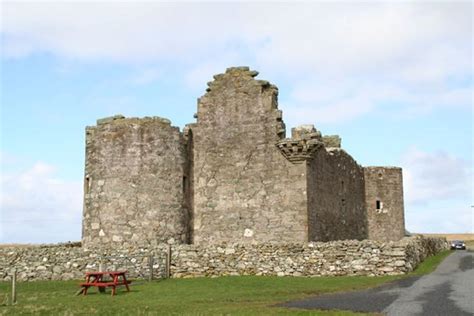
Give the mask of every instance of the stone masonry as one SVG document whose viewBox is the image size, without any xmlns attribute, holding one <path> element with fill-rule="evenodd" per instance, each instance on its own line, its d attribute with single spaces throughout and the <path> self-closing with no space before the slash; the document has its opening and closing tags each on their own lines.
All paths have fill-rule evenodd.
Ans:
<svg viewBox="0 0 474 316">
<path fill-rule="evenodd" d="M 405 235 L 404 216 L 403 189 L 402 182 L 402 169 L 395 167 L 365 167 L 364 172 L 366 182 L 365 187 L 368 227 L 368 238 L 371 239 L 387 241 L 400 239 Z"/>
<path fill-rule="evenodd" d="M 98 121 L 96 126 L 86 128 L 86 162 L 84 186 L 83 245 L 87 247 L 113 244 L 131 247 L 142 242 L 151 246 L 164 243 L 205 245 L 227 243 L 252 244 L 284 244 L 353 239 L 400 240 L 404 234 L 403 195 L 401 168 L 361 167 L 341 146 L 341 138 L 336 135 L 324 136 L 311 125 L 303 125 L 292 129 L 291 138 L 287 138 L 282 112 L 278 108 L 278 88 L 267 81 L 254 79 L 259 74 L 246 67 L 233 67 L 216 76 L 208 85 L 206 93 L 198 100 L 197 121 L 187 125 L 182 132 L 167 120 L 159 117 L 125 118 L 120 115 Z"/>
<path fill-rule="evenodd" d="M 299 276 L 327 276 L 360 275 L 370 276 L 403 274 L 412 271 L 427 257 L 450 248 L 445 239 L 415 236 L 405 238 L 396 242 L 385 242 L 370 240 L 343 240 L 327 242 L 310 242 L 299 244 L 242 244 L 198 245 L 176 244 L 171 246 L 171 277 L 176 278 L 208 276 L 246 275 Z M 163 278 L 165 271 L 165 256 L 168 245 L 162 244 L 153 246 L 145 245 L 136 245 L 123 249 L 101 248 L 90 249 L 76 245 L 59 244 L 23 247 L 0 247 L 0 280 L 10 280 L 13 268 L 17 270 L 17 276 L 20 281 L 49 280 L 64 280 L 83 279 L 85 271 L 97 271 L 100 265 L 106 270 L 127 270 L 129 278 L 148 278 L 151 272 L 155 278 Z"/>
<path fill-rule="evenodd" d="M 293 163 L 284 157 L 275 145 L 286 135 L 281 112 L 277 108 L 277 88 L 266 81 L 252 79 L 258 74 L 245 68 L 232 68 L 222 75 L 214 76 L 215 80 L 209 84 L 208 92 L 198 101 L 197 123 L 192 126 L 194 145 L 194 220 L 193 242 L 198 244 L 218 243 L 224 241 L 269 242 L 303 242 L 308 240 L 306 184 L 306 165 Z"/>
<path fill-rule="evenodd" d="M 183 243 L 187 241 L 187 227 L 188 211 L 185 207 L 182 185 L 186 156 L 184 138 L 177 127 L 172 127 L 168 120 L 156 117 L 139 119 L 117 116 L 104 120 L 99 120 L 97 126 L 86 128 L 86 162 L 84 192 L 83 244 L 97 244 L 118 243 L 127 246 L 144 239 L 152 243 L 166 242 L 171 239 Z"/>
</svg>

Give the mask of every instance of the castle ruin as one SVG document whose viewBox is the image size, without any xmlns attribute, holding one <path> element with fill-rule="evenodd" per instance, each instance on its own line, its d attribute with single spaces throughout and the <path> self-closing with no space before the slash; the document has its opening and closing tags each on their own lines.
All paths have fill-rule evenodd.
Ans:
<svg viewBox="0 0 474 316">
<path fill-rule="evenodd" d="M 266 81 L 254 79 L 258 73 L 246 67 L 235 67 L 215 76 L 213 81 L 208 83 L 207 91 L 198 101 L 197 122 L 187 125 L 182 132 L 168 120 L 159 117 L 125 118 L 119 115 L 98 120 L 96 126 L 86 128 L 86 158 L 84 187 L 83 246 L 114 243 L 127 246 L 143 243 L 156 244 L 166 242 L 202 244 L 236 243 L 297 243 L 351 239 L 400 240 L 405 234 L 402 177 L 401 167 L 362 167 L 341 148 L 341 139 L 337 136 L 324 136 L 310 124 L 293 128 L 291 138 L 286 138 L 285 124 L 277 103 L 278 88 Z"/>
</svg>

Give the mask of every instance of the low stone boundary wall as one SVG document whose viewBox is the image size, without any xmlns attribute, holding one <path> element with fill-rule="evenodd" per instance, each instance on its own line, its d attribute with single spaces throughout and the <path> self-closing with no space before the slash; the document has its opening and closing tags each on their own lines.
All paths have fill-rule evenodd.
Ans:
<svg viewBox="0 0 474 316">
<path fill-rule="evenodd" d="M 358 241 L 352 240 L 325 242 L 312 242 L 305 244 L 215 245 L 210 246 L 172 245 L 171 268 L 171 277 L 185 277 L 237 275 L 313 276 L 364 275 L 370 276 L 403 274 L 411 271 L 428 256 L 449 248 L 446 240 L 438 238 L 428 238 L 417 236 L 405 238 L 397 242 L 381 242 L 369 240 Z M 128 269 L 131 278 L 144 278 L 149 275 L 151 265 L 154 277 L 164 276 L 167 245 L 131 248 L 114 251 L 99 249 L 85 249 L 81 247 L 68 247 L 64 245 L 45 246 L 0 248 L 0 279 L 9 280 L 11 269 L 16 268 L 19 280 L 58 280 L 83 279 L 85 271 L 98 270 L 101 262 L 107 270 Z M 150 259 L 154 261 L 150 266 Z"/>
<path fill-rule="evenodd" d="M 149 248 L 143 247 L 132 249 L 111 250 L 103 249 L 85 249 L 78 244 L 71 245 L 60 244 L 56 245 L 43 245 L 27 247 L 0 247 L 0 280 L 9 280 L 13 269 L 17 269 L 17 279 L 21 281 L 30 280 L 64 280 L 83 279 L 86 271 L 99 271 L 101 264 L 104 271 L 119 270 L 127 270 L 129 278 L 149 278 L 151 266 L 154 278 L 161 278 L 165 272 L 165 262 L 167 246 Z"/>
<path fill-rule="evenodd" d="M 240 275 L 312 276 L 365 275 L 371 276 L 404 274 L 411 271 L 428 256 L 433 255 L 448 248 L 447 240 L 436 238 L 410 237 L 397 242 L 390 242 L 386 243 L 369 240 L 358 241 L 352 240 L 325 242 L 313 242 L 303 245 L 273 245 L 269 244 L 253 245 L 232 245 L 212 247 L 198 247 L 190 245 L 181 245 L 173 249 L 171 273 L 174 277 Z"/>
</svg>

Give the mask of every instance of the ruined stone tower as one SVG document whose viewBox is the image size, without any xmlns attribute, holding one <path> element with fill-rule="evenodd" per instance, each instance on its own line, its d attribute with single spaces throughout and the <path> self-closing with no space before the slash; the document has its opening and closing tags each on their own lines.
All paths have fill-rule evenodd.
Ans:
<svg viewBox="0 0 474 316">
<path fill-rule="evenodd" d="M 86 128 L 86 157 L 83 241 L 84 245 L 116 243 L 125 245 L 130 244 L 171 242 L 205 244 L 224 243 L 297 243 L 343 239 L 360 239 L 369 238 L 389 240 L 401 239 L 404 231 L 402 182 L 400 168 L 363 168 L 341 148 L 341 139 L 337 136 L 323 136 L 311 124 L 293 128 L 291 138 L 285 138 L 285 125 L 277 103 L 278 88 L 266 81 L 254 79 L 258 73 L 246 67 L 236 67 L 214 77 L 206 92 L 198 101 L 197 122 L 187 125 L 182 133 L 167 120 L 158 117 L 140 119 L 118 116 L 98 121 L 97 126 Z"/>
<path fill-rule="evenodd" d="M 84 187 L 83 244 L 94 244 L 119 243 L 127 245 L 146 241 L 150 243 L 166 242 L 171 239 L 181 242 L 186 242 L 188 230 L 187 225 L 188 212 L 184 206 L 184 194 L 182 186 L 186 160 L 186 151 L 184 139 L 178 128 L 172 126 L 168 120 L 156 117 L 139 119 L 117 116 L 97 121 L 97 126 L 86 128 L 86 161 Z"/>
</svg>

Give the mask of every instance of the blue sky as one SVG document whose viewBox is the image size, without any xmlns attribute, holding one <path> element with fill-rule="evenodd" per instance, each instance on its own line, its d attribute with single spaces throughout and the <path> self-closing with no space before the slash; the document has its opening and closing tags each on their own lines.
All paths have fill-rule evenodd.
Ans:
<svg viewBox="0 0 474 316">
<path fill-rule="evenodd" d="M 279 103 L 288 129 L 301 124 L 313 124 L 325 134 L 340 134 L 344 147 L 361 165 L 395 165 L 404 167 L 407 230 L 418 232 L 473 232 L 473 162 L 472 98 L 473 78 L 472 51 L 472 2 L 305 2 L 296 4 L 261 2 L 208 3 L 190 2 L 165 3 L 153 2 L 46 2 L 36 3 L 9 1 L 1 3 L 1 195 L 0 242 L 54 242 L 81 239 L 82 187 L 84 156 L 84 128 L 99 118 L 120 113 L 127 116 L 161 116 L 171 119 L 174 125 L 182 127 L 193 120 L 197 99 L 205 92 L 206 82 L 229 66 L 246 65 L 260 72 L 259 78 L 271 81 L 279 87 Z"/>
</svg>

